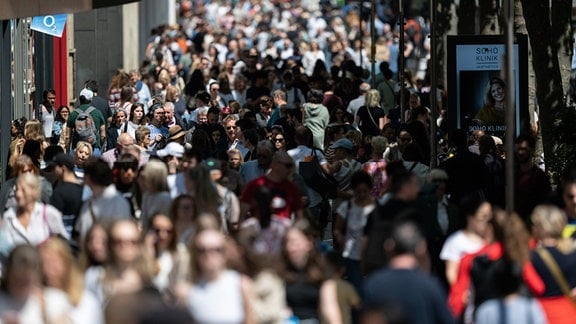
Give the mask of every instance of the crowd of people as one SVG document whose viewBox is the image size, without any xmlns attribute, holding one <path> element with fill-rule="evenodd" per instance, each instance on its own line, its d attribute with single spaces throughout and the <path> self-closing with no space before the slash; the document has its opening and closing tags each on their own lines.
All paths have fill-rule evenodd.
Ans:
<svg viewBox="0 0 576 324">
<path fill-rule="evenodd" d="M 516 137 L 514 213 L 504 213 L 504 158 L 501 140 L 481 131 L 447 130 L 445 93 L 438 88 L 439 119 L 430 116 L 430 88 L 425 80 L 426 24 L 416 15 L 407 22 L 405 86 L 398 86 L 398 39 L 393 6 L 389 0 L 378 5 L 377 69 L 375 81 L 370 78 L 367 48 L 369 28 L 361 8 L 306 0 L 290 4 L 265 1 L 179 2 L 180 24 L 153 29 L 141 69 L 115 73 L 106 92 L 93 79 L 85 82 L 76 107 L 54 107 L 58 93 L 48 88 L 34 118 L 13 119 L 6 177 L 0 192 L 0 323 L 129 323 L 133 322 L 208 323 L 570 323 L 576 313 L 572 291 L 576 284 L 574 238 L 576 231 L 576 170 L 566 174 L 555 192 L 546 174 L 534 162 L 535 139 L 530 133 Z M 439 134 L 430 134 L 430 123 L 437 123 Z M 439 156 L 432 156 L 431 144 L 438 145 Z M 441 167 L 429 168 L 434 158 Z"/>
</svg>

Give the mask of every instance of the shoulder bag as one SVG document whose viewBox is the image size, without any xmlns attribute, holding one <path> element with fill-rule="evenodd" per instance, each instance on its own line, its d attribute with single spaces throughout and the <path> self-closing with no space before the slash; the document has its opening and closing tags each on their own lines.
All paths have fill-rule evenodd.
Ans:
<svg viewBox="0 0 576 324">
<path fill-rule="evenodd" d="M 303 161 L 299 162 L 299 172 L 308 187 L 321 194 L 322 196 L 330 198 L 335 198 L 337 193 L 338 185 L 338 181 L 332 176 L 324 172 L 320 164 L 315 148 L 312 149 L 312 161 Z"/>
<path fill-rule="evenodd" d="M 572 303 L 575 308 L 576 306 L 576 300 L 572 295 L 570 286 L 568 282 L 562 273 L 562 272 L 557 263 L 552 256 L 549 251 L 544 248 L 537 248 L 536 251 L 545 264 L 552 275 L 554 279 L 563 293 Z"/>
</svg>

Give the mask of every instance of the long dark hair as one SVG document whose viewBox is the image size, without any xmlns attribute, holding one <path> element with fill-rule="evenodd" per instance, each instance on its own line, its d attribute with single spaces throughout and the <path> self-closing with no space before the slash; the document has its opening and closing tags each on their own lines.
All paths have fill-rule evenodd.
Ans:
<svg viewBox="0 0 576 324">
<path fill-rule="evenodd" d="M 314 244 L 316 240 L 316 232 L 308 220 L 304 219 L 296 221 L 290 228 L 288 231 L 296 230 L 302 233 L 313 245 L 313 247 L 309 253 L 304 271 L 306 276 L 307 281 L 317 285 L 320 285 L 326 278 L 325 266 L 323 258 Z M 282 267 L 279 272 L 281 276 L 287 282 L 293 282 L 297 280 L 299 270 L 294 267 L 286 252 L 286 234 L 283 240 L 282 259 Z"/>
<path fill-rule="evenodd" d="M 70 109 L 69 107 L 65 105 L 62 105 L 58 108 L 56 116 L 56 121 L 64 122 L 68 121 L 64 119 L 61 114 L 62 110 L 65 109 L 70 113 Z"/>
</svg>

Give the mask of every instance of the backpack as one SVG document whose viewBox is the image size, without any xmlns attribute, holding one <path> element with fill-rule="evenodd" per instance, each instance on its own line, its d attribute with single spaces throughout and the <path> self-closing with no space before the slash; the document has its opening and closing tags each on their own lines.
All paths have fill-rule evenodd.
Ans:
<svg viewBox="0 0 576 324">
<path fill-rule="evenodd" d="M 96 126 L 93 118 L 91 114 L 96 108 L 91 106 L 84 111 L 79 110 L 79 114 L 75 121 L 75 133 L 79 141 L 85 141 L 93 145 L 96 144 Z"/>
</svg>

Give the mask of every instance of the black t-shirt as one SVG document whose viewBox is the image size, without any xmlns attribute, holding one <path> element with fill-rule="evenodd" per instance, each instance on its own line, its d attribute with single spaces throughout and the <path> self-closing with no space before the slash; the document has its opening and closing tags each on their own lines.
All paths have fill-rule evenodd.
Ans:
<svg viewBox="0 0 576 324">
<path fill-rule="evenodd" d="M 380 118 L 384 118 L 385 116 L 384 110 L 379 107 L 371 107 L 361 106 L 358 111 L 357 115 L 360 119 L 360 123 L 359 127 L 364 137 L 368 135 L 372 136 L 376 136 L 380 135 L 379 120 Z"/>
<path fill-rule="evenodd" d="M 288 305 L 296 316 L 301 320 L 314 319 L 318 319 L 318 313 L 320 293 L 320 285 L 307 280 L 305 272 L 299 272 L 295 274 L 295 280 L 286 282 L 286 300 Z"/>
<path fill-rule="evenodd" d="M 559 297 L 564 295 L 550 271 L 536 250 L 532 250 L 531 253 L 531 262 L 536 271 L 545 284 L 545 290 L 541 297 Z M 550 247 L 545 247 L 558 265 L 570 287 L 576 287 L 576 272 L 573 270 L 576 269 L 576 252 L 573 252 L 565 254 L 559 251 L 558 249 Z"/>
<path fill-rule="evenodd" d="M 79 214 L 82 204 L 82 200 L 83 186 L 79 184 L 72 183 L 66 182 L 59 182 L 54 189 L 50 200 L 50 204 L 60 211 L 64 215 L 73 215 L 77 216 Z"/>
</svg>

